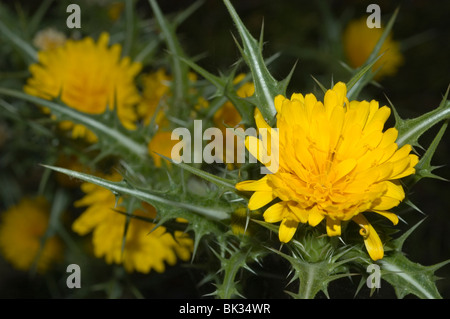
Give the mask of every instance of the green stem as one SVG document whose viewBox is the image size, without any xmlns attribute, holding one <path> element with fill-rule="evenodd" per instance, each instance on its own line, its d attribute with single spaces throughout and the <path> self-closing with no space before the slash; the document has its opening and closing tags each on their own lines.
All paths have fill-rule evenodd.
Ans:
<svg viewBox="0 0 450 319">
<path fill-rule="evenodd" d="M 128 56 L 130 54 L 131 46 L 133 40 L 134 28 L 134 1 L 132 0 L 126 0 L 125 2 L 125 6 L 126 32 L 123 53 L 124 56 Z"/>
<path fill-rule="evenodd" d="M 408 120 L 414 125 L 410 125 L 405 129 L 399 129 L 399 136 L 396 142 L 400 147 L 406 144 L 411 143 L 411 141 L 415 139 L 417 140 L 420 135 L 433 126 L 441 121 L 446 119 L 450 119 L 450 101 L 447 101 L 444 107 L 440 107 L 421 116 L 413 120 Z"/>
<path fill-rule="evenodd" d="M 274 102 L 274 98 L 277 94 L 281 94 L 278 83 L 272 76 L 266 66 L 261 53 L 261 46 L 251 35 L 245 26 L 229 0 L 224 0 L 224 3 L 228 10 L 237 28 L 244 46 L 242 53 L 243 57 L 250 68 L 255 86 L 255 94 L 259 104 L 258 107 L 267 123 L 273 124 L 276 113 Z"/>
<path fill-rule="evenodd" d="M 3 34 L 14 44 L 21 49 L 21 52 L 24 53 L 30 62 L 34 62 L 38 60 L 38 54 L 36 50 L 29 44 L 18 36 L 18 35 L 13 32 L 1 21 L 0 22 L 0 29 L 2 33 Z"/>
<path fill-rule="evenodd" d="M 176 106 L 176 110 L 180 110 L 182 107 L 184 99 L 188 90 L 187 73 L 184 65 L 179 58 L 185 56 L 175 36 L 168 23 L 155 0 L 148 0 L 151 6 L 154 13 L 159 26 L 160 27 L 168 48 L 172 55 L 171 58 L 174 77 L 173 83 L 173 87 L 174 105 Z"/>
<path fill-rule="evenodd" d="M 300 280 L 297 298 L 302 299 L 313 299 L 316 295 L 321 289 L 324 278 L 323 275 L 323 271 L 320 266 L 321 264 L 307 263 L 299 273 L 299 278 Z"/>
<path fill-rule="evenodd" d="M 223 220 L 229 217 L 227 212 L 183 202 L 174 201 L 157 195 L 148 193 L 135 189 L 128 188 L 116 182 L 113 182 L 90 175 L 54 166 L 42 165 L 47 168 L 57 171 L 70 176 L 105 188 L 116 194 L 125 194 L 139 199 L 143 201 L 156 203 L 189 210 L 197 213 L 214 220 Z"/>
</svg>

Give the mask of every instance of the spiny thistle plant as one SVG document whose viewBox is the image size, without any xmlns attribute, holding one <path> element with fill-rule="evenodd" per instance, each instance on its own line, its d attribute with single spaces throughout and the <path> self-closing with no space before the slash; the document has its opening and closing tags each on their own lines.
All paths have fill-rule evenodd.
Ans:
<svg viewBox="0 0 450 319">
<path fill-rule="evenodd" d="M 37 32 L 51 1 L 43 1 L 24 32 L 17 29 L 5 6 L 0 7 L 0 27 L 3 37 L 18 56 L 10 59 L 25 75 L 2 79 L 0 90 L 1 121 L 11 126 L 14 139 L 23 139 L 15 146 L 2 145 L 2 162 L 12 164 L 26 151 L 19 175 L 31 169 L 37 175 L 28 177 L 33 185 L 21 191 L 12 174 L 2 176 L 2 182 L 11 185 L 1 190 L 3 202 L 0 229 L 0 249 L 5 259 L 22 270 L 63 272 L 68 264 L 79 264 L 91 286 L 73 294 L 79 297 L 89 297 L 102 290 L 110 297 L 122 297 L 128 289 L 135 297 L 143 297 L 130 277 L 134 272 L 150 277 L 166 272 L 178 262 L 201 273 L 200 286 L 208 287 L 202 296 L 226 299 L 252 297 L 252 279 L 282 282 L 284 296 L 293 298 L 340 297 L 329 293 L 330 283 L 346 281 L 352 284 L 356 296 L 368 284 L 371 297 L 379 287 L 372 285 L 370 267 L 378 267 L 381 279 L 392 286 L 397 297 L 441 298 L 435 272 L 447 264 L 449 259 L 428 267 L 418 264 L 404 253 L 402 246 L 420 224 L 407 224 L 401 210 L 418 210 L 411 195 L 417 182 L 425 178 L 443 179 L 434 173 L 433 157 L 450 120 L 450 102 L 447 89 L 440 105 L 418 117 L 403 119 L 392 102 L 360 97 L 369 85 L 376 85 L 384 65 L 379 62 L 390 53 L 385 49 L 399 11 L 395 11 L 362 62 L 345 64 L 349 77 L 337 79 L 330 74 L 331 86 L 312 78 L 317 91 L 309 92 L 291 82 L 295 68 L 280 82 L 268 69 L 275 58 L 263 56 L 263 34 L 257 39 L 251 34 L 229 0 L 222 1 L 235 27 L 235 44 L 242 58 L 227 72 L 218 74 L 201 66 L 197 59 L 187 55 L 177 35 L 177 27 L 203 4 L 198 2 L 175 16 L 165 16 L 155 0 L 145 3 L 153 14 L 151 23 L 136 16 L 135 1 L 124 1 L 122 5 L 107 7 L 111 28 L 76 37 L 53 31 Z M 442 126 L 428 147 L 419 145 L 421 135 L 438 125 Z M 94 274 L 107 267 L 114 270 L 99 282 Z M 27 192 L 42 196 L 18 202 L 19 195 Z M 352 25 L 353 34 L 346 35 L 345 42 L 359 33 Z M 347 54 L 356 55 L 355 48 L 350 45 Z M 398 226 L 402 222 L 408 227 L 400 233 Z M 28 37 L 36 33 L 34 44 Z"/>
</svg>

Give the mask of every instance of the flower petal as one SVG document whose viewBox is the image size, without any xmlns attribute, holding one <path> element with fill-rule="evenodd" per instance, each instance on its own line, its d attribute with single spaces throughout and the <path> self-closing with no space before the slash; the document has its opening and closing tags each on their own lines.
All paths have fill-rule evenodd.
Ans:
<svg viewBox="0 0 450 319">
<path fill-rule="evenodd" d="M 236 189 L 240 191 L 272 191 L 272 189 L 268 184 L 268 180 L 267 176 L 264 177 L 258 180 L 250 180 L 241 182 L 235 185 Z"/>
<path fill-rule="evenodd" d="M 341 235 L 341 221 L 336 219 L 333 219 L 329 217 L 327 217 L 326 220 L 326 224 L 327 232 L 328 236 L 332 237 L 333 236 L 337 236 Z"/>
<path fill-rule="evenodd" d="M 267 209 L 266 210 L 263 215 L 265 221 L 269 223 L 275 223 L 280 221 L 284 218 L 286 206 L 286 204 L 282 202 L 273 205 Z"/>
<path fill-rule="evenodd" d="M 390 212 L 377 210 L 371 210 L 374 212 L 385 217 L 390 220 L 393 224 L 393 225 L 397 225 L 399 220 L 398 216 L 395 214 Z"/>
<path fill-rule="evenodd" d="M 262 192 L 255 192 L 251 197 L 248 204 L 248 208 L 251 210 L 256 210 L 264 206 L 269 203 L 274 199 L 276 198 L 272 191 L 266 192 L 260 191 Z"/>
<path fill-rule="evenodd" d="M 336 172 L 336 176 L 334 180 L 336 181 L 340 179 L 352 171 L 355 167 L 357 163 L 355 159 L 351 158 L 350 158 L 341 162 L 337 165 L 335 170 Z"/>
<path fill-rule="evenodd" d="M 320 212 L 316 205 L 310 210 L 308 220 L 309 224 L 313 227 L 317 226 L 324 218 L 324 217 Z"/>
<path fill-rule="evenodd" d="M 294 215 L 297 220 L 303 223 L 307 223 L 309 214 L 308 210 L 304 209 L 300 207 L 296 204 L 289 203 L 287 206 L 290 211 L 290 213 Z"/>
<path fill-rule="evenodd" d="M 254 116 L 255 122 L 258 128 L 259 129 L 264 128 L 270 130 L 271 126 L 265 121 L 263 116 L 261 112 L 260 112 L 258 108 L 255 108 L 255 111 Z"/>
<path fill-rule="evenodd" d="M 358 224 L 361 228 L 360 233 L 364 239 L 365 246 L 372 260 L 376 261 L 377 260 L 382 259 L 384 255 L 384 251 L 382 243 L 376 231 L 363 215 L 359 213 L 359 215 L 354 216 L 352 220 Z"/>
<path fill-rule="evenodd" d="M 281 223 L 279 229 L 279 240 L 284 243 L 286 243 L 290 241 L 294 235 L 297 229 L 299 223 L 297 221 L 290 219 L 284 219 Z"/>
</svg>

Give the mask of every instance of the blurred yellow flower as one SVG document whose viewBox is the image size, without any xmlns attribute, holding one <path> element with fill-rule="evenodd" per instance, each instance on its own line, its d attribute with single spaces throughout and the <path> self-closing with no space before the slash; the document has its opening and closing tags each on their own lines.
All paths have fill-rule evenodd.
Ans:
<svg viewBox="0 0 450 319">
<path fill-rule="evenodd" d="M 289 242 L 295 234 L 299 223 L 308 223 L 315 228 L 324 219 L 328 236 L 340 236 L 342 222 L 352 220 L 360 226 L 365 245 L 372 259 L 377 260 L 384 256 L 383 245 L 377 233 L 362 213 L 367 212 L 375 212 L 389 219 L 393 224 L 397 224 L 399 218 L 389 210 L 396 206 L 404 199 L 405 193 L 398 179 L 415 173 L 414 167 L 418 162 L 418 156 L 410 154 L 412 148 L 409 144 L 399 148 L 396 142 L 398 131 L 394 128 L 390 128 L 383 132 L 384 125 L 391 112 L 387 106 L 379 107 L 378 101 L 349 101 L 346 96 L 347 92 L 346 85 L 340 82 L 326 92 L 323 103 L 317 100 L 313 94 L 293 94 L 290 100 L 280 95 L 275 98 L 278 133 L 274 130 L 269 134 L 278 134 L 279 143 L 279 170 L 256 181 L 252 180 L 244 181 L 236 185 L 237 190 L 254 192 L 250 199 L 248 206 L 250 210 L 257 210 L 277 199 L 263 214 L 265 221 L 271 223 L 281 222 L 279 229 L 279 238 L 281 242 Z M 258 128 L 270 128 L 263 118 L 260 112 L 256 111 L 255 119 Z M 255 151 L 251 154 L 263 162 Z M 248 137 L 246 141 L 247 146 L 251 138 L 257 137 Z"/>
<path fill-rule="evenodd" d="M 343 34 L 343 40 L 344 52 L 348 60 L 349 65 L 354 68 L 357 68 L 364 64 L 374 49 L 384 30 L 383 28 L 368 28 L 365 18 L 350 21 Z M 390 76 L 395 74 L 400 66 L 403 62 L 403 57 L 400 51 L 399 43 L 393 40 L 390 33 L 383 44 L 379 53 L 384 55 L 374 64 L 373 69 L 375 71 L 381 67 L 381 68 L 374 78 L 379 79 L 384 76 Z"/>
<path fill-rule="evenodd" d="M 227 146 L 226 142 L 227 138 L 237 138 L 233 136 L 229 136 L 229 134 L 234 134 L 226 130 L 227 127 L 236 128 L 240 127 L 240 128 L 244 129 L 244 126 L 241 124 L 242 118 L 238 111 L 232 103 L 229 101 L 217 110 L 213 117 L 214 125 L 221 130 L 224 138 L 223 143 Z M 235 165 L 237 156 L 237 152 L 235 151 L 237 144 L 233 142 L 234 150 L 227 151 L 227 148 L 224 148 L 225 154 L 215 154 L 219 157 L 223 159 L 229 169 L 233 169 Z M 243 98 L 250 97 L 254 94 L 255 90 L 254 84 L 250 82 L 246 82 L 241 84 L 235 93 L 239 96 L 237 97 Z M 240 74 L 234 79 L 233 84 L 236 85 L 240 84 L 245 78 L 245 74 Z"/>
<path fill-rule="evenodd" d="M 114 2 L 110 4 L 109 3 L 107 10 L 107 14 L 109 18 L 113 21 L 115 21 L 119 19 L 121 15 L 124 10 L 125 4 L 124 2 Z"/>
<path fill-rule="evenodd" d="M 59 239 L 55 236 L 47 238 L 45 242 L 41 242 L 48 227 L 50 208 L 49 204 L 44 197 L 39 197 L 35 198 L 24 198 L 17 204 L 1 214 L 0 233 L 0 250 L 3 256 L 16 268 L 23 271 L 29 270 L 36 262 L 36 268 L 39 273 L 44 273 L 50 268 L 52 264 L 58 261 L 62 258 L 63 247 Z"/>
<path fill-rule="evenodd" d="M 217 111 L 214 115 L 213 120 L 215 125 L 224 132 L 227 126 L 230 127 L 235 127 L 239 125 L 242 120 L 241 116 L 232 103 L 228 101 L 220 108 Z M 245 82 L 237 89 L 236 94 L 242 98 L 251 97 L 255 91 L 254 84 L 249 82 Z M 245 77 L 245 74 L 239 74 L 234 80 L 232 84 L 237 85 L 243 81 Z"/>
<path fill-rule="evenodd" d="M 143 75 L 141 80 L 143 90 L 141 102 L 139 104 L 137 109 L 139 117 L 143 120 L 144 125 L 149 125 L 152 120 L 159 128 L 168 126 L 169 124 L 165 115 L 169 110 L 169 103 L 168 99 L 172 96 L 171 88 L 171 84 L 173 80 L 172 76 L 168 74 L 164 68 L 161 68 L 156 71 Z M 197 112 L 210 106 L 209 103 L 204 97 L 199 94 L 199 90 L 195 87 L 191 87 L 188 93 L 188 98 L 193 98 L 192 103 L 195 105 L 191 115 L 192 119 L 197 117 Z M 197 74 L 189 71 L 188 76 L 189 82 L 191 85 L 197 83 Z"/>
<path fill-rule="evenodd" d="M 172 158 L 171 153 L 173 147 L 180 141 L 176 140 L 171 139 L 172 132 L 160 131 L 155 134 L 152 138 L 148 145 L 148 149 L 149 155 L 151 155 L 154 161 L 156 167 L 162 167 L 162 157 L 157 154 L 160 154 L 168 158 L 171 158 L 178 161 L 178 158 Z M 170 167 L 170 162 L 166 161 L 168 164 Z"/>
<path fill-rule="evenodd" d="M 173 235 L 166 231 L 166 227 L 160 226 L 153 230 L 156 224 L 136 218 L 130 218 L 123 252 L 122 248 L 126 221 L 127 217 L 116 211 L 125 212 L 124 208 L 120 206 L 121 200 L 116 204 L 115 196 L 108 189 L 89 183 L 83 183 L 81 188 L 87 194 L 74 204 L 78 207 L 88 206 L 80 217 L 73 222 L 72 230 L 82 236 L 92 232 L 92 240 L 95 257 L 100 258 L 104 257 L 108 264 L 123 264 L 124 268 L 129 272 L 137 271 L 143 273 L 148 273 L 152 270 L 159 272 L 165 271 L 165 264 L 174 265 L 178 259 L 185 261 L 189 259 L 193 248 L 193 241 L 187 234 L 176 230 Z M 142 209 L 134 211 L 133 215 L 148 219 L 154 219 L 156 215 L 155 208 L 143 202 Z M 106 179 L 116 181 L 120 180 L 120 176 L 115 174 Z"/>
<path fill-rule="evenodd" d="M 29 69 L 32 76 L 24 87 L 26 93 L 46 99 L 51 100 L 59 97 L 67 106 L 88 114 L 103 114 L 107 109 L 115 109 L 122 124 L 128 129 L 135 129 L 136 113 L 134 107 L 140 100 L 139 93 L 134 83 L 134 79 L 141 69 L 141 64 L 131 62 L 129 57 L 121 58 L 121 46 L 117 44 L 108 47 L 109 37 L 108 33 L 102 33 L 96 44 L 90 36 L 79 41 L 67 40 L 64 45 L 53 50 L 39 52 L 39 62 L 31 65 Z M 83 126 L 64 121 L 63 129 L 72 129 L 72 138 L 82 137 L 93 143 L 98 138 Z"/>
<path fill-rule="evenodd" d="M 154 72 L 146 74 L 142 77 L 142 84 L 143 88 L 142 99 L 137 108 L 138 114 L 143 120 L 145 125 L 148 125 L 154 117 L 155 124 L 161 124 L 164 118 L 164 111 L 166 108 L 166 99 L 170 91 L 170 87 L 171 77 L 167 74 L 165 70 L 161 68 Z M 157 114 L 155 114 L 157 109 L 159 110 Z"/>
</svg>

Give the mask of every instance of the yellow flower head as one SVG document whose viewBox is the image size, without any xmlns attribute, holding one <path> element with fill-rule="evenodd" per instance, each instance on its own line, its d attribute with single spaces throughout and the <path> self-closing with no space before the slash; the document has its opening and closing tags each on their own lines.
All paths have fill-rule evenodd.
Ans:
<svg viewBox="0 0 450 319">
<path fill-rule="evenodd" d="M 213 121 L 215 126 L 221 130 L 224 138 L 223 144 L 227 145 L 226 142 L 227 138 L 235 138 L 234 134 L 226 130 L 227 127 L 235 128 L 239 127 L 244 129 L 244 126 L 241 124 L 242 118 L 240 114 L 233 104 L 228 100 L 224 105 L 217 110 L 213 117 Z M 254 94 L 255 90 L 254 84 L 250 82 L 245 82 L 237 89 L 236 93 L 238 97 L 243 98 L 251 97 Z M 237 154 L 235 149 L 229 151 L 226 147 L 224 150 L 225 154 L 215 154 L 219 157 L 221 157 L 230 169 L 234 168 L 234 163 L 236 163 Z M 234 79 L 233 84 L 236 85 L 242 82 L 245 78 L 245 74 L 240 74 Z M 236 143 L 234 143 L 234 148 L 236 148 Z M 228 136 L 231 134 L 232 136 Z"/>
<path fill-rule="evenodd" d="M 0 250 L 5 258 L 17 269 L 25 271 L 30 269 L 36 263 L 38 273 L 45 273 L 53 263 L 61 259 L 62 255 L 62 245 L 57 237 L 51 237 L 46 239 L 43 247 L 41 247 L 43 237 L 48 227 L 50 207 L 47 201 L 41 197 L 36 198 L 24 198 L 16 205 L 11 207 L 1 215 L 0 234 Z"/>
<path fill-rule="evenodd" d="M 170 102 L 168 99 L 172 97 L 171 86 L 173 79 L 164 68 L 161 68 L 156 71 L 146 74 L 142 76 L 142 86 L 143 88 L 142 99 L 137 108 L 138 114 L 145 125 L 149 125 L 152 120 L 160 127 L 167 127 L 169 124 L 168 120 L 165 118 L 165 114 L 169 111 L 168 109 Z M 199 94 L 199 90 L 193 86 L 188 92 L 188 95 L 194 105 L 191 117 L 197 117 L 197 111 L 200 111 L 209 107 L 209 102 L 204 97 Z M 198 75 L 192 72 L 188 72 L 188 78 L 190 85 L 194 85 L 197 81 Z"/>
<path fill-rule="evenodd" d="M 325 219 L 328 236 L 337 236 L 341 234 L 341 222 L 352 220 L 360 226 L 366 247 L 372 259 L 381 259 L 384 253 L 382 244 L 378 235 L 362 213 L 369 211 L 380 214 L 396 224 L 399 218 L 389 210 L 396 206 L 403 200 L 405 195 L 399 179 L 414 173 L 419 157 L 410 154 L 411 145 L 400 147 L 395 143 L 399 132 L 394 128 L 390 128 L 383 132 L 384 125 L 390 114 L 390 110 L 387 106 L 379 107 L 378 101 L 349 101 L 346 96 L 347 91 L 344 83 L 340 82 L 326 92 L 323 103 L 317 100 L 313 94 L 294 94 L 288 99 L 280 95 L 275 98 L 278 132 L 270 132 L 279 135 L 279 170 L 256 181 L 245 181 L 237 184 L 236 189 L 243 191 L 254 191 L 248 205 L 250 210 L 256 210 L 277 199 L 263 214 L 265 221 L 272 223 L 281 222 L 279 230 L 279 238 L 281 242 L 290 242 L 299 223 L 308 223 L 314 227 Z M 258 128 L 269 127 L 258 110 L 255 117 Z M 257 154 L 252 154 L 261 161 Z"/>
<path fill-rule="evenodd" d="M 153 159 L 156 167 L 162 167 L 162 157 L 158 153 L 168 158 L 171 158 L 175 160 L 179 160 L 179 158 L 172 158 L 172 148 L 180 141 L 176 140 L 172 140 L 171 137 L 172 133 L 165 131 L 158 131 L 152 138 L 148 145 L 148 152 Z M 167 160 L 166 163 L 171 164 Z"/>
<path fill-rule="evenodd" d="M 110 4 L 109 3 L 107 10 L 107 14 L 111 21 L 115 21 L 119 19 L 121 15 L 124 10 L 125 4 L 124 2 L 114 2 Z"/>
<path fill-rule="evenodd" d="M 381 36 L 384 30 L 383 28 L 368 28 L 366 18 L 362 18 L 349 23 L 343 34 L 343 42 L 345 54 L 351 67 L 356 68 L 360 67 L 369 57 Z M 399 67 L 403 62 L 403 57 L 400 51 L 399 45 L 396 41 L 392 40 L 392 36 L 388 35 L 381 48 L 379 53 L 385 53 L 373 66 L 373 70 L 376 70 L 381 67 L 376 76 L 377 79 L 386 76 L 394 75 Z"/>
<path fill-rule="evenodd" d="M 170 94 L 170 83 L 172 79 L 166 72 L 164 69 L 160 69 L 155 72 L 147 74 L 142 77 L 142 82 L 143 88 L 142 99 L 138 106 L 138 114 L 143 120 L 145 125 L 149 124 L 153 117 L 156 124 L 161 124 L 164 118 L 164 98 Z M 155 113 L 159 106 L 159 111 L 156 115 Z"/>
<path fill-rule="evenodd" d="M 25 92 L 31 95 L 50 100 L 59 97 L 67 106 L 88 114 L 102 114 L 108 109 L 116 109 L 119 118 L 124 126 L 128 129 L 134 129 L 136 117 L 134 107 L 141 99 L 133 80 L 142 67 L 140 63 L 132 63 L 128 57 L 120 59 L 121 47 L 118 43 L 108 48 L 109 37 L 108 33 L 101 33 L 97 43 L 90 36 L 78 41 L 67 40 L 64 45 L 53 50 L 39 52 L 39 63 L 30 65 L 31 77 L 24 88 Z M 74 124 L 66 121 L 63 125 L 65 129 L 73 129 L 72 137 L 84 137 L 94 143 L 97 137 L 83 126 Z"/>
<path fill-rule="evenodd" d="M 228 101 L 220 108 L 217 111 L 214 115 L 213 120 L 215 125 L 224 132 L 225 132 L 227 126 L 231 127 L 235 127 L 240 124 L 242 120 L 241 116 L 232 103 Z M 237 96 L 243 98 L 250 97 L 254 94 L 255 88 L 253 83 L 246 82 L 239 87 L 236 92 Z M 234 79 L 233 84 L 236 85 L 242 82 L 245 78 L 245 74 L 240 74 Z"/>
<path fill-rule="evenodd" d="M 124 268 L 129 272 L 137 271 L 143 273 L 149 273 L 152 269 L 162 273 L 165 269 L 165 264 L 174 265 L 178 258 L 185 261 L 189 259 L 193 248 L 193 241 L 188 235 L 180 231 L 175 231 L 173 235 L 166 231 L 165 227 L 160 226 L 153 230 L 155 224 L 136 218 L 131 218 L 127 229 L 124 249 L 122 250 L 124 232 L 126 220 L 126 216 L 114 210 L 124 212 L 124 208 L 116 205 L 115 196 L 108 190 L 96 185 L 84 182 L 81 187 L 86 194 L 83 198 L 76 202 L 75 206 L 88 206 L 79 218 L 74 221 L 71 229 L 80 235 L 85 235 L 93 231 L 92 241 L 95 255 L 98 259 L 104 257 L 107 263 L 123 264 Z M 155 208 L 144 203 L 142 209 L 135 211 L 133 215 L 152 220 L 156 215 Z M 119 176 L 115 175 L 107 179 L 119 181 Z"/>
</svg>

